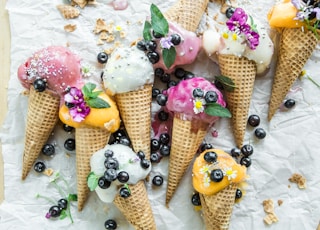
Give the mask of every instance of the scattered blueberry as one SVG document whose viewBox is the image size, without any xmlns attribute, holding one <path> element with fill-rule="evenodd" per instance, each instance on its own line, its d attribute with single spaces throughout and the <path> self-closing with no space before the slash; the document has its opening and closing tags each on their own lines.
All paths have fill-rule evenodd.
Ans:
<svg viewBox="0 0 320 230">
<path fill-rule="evenodd" d="M 151 151 L 156 151 L 160 149 L 160 144 L 159 140 L 155 139 L 151 139 Z"/>
<path fill-rule="evenodd" d="M 124 198 L 128 198 L 131 194 L 128 188 L 124 187 L 123 187 L 119 190 L 121 191 L 119 192 L 121 197 Z"/>
<path fill-rule="evenodd" d="M 147 54 L 147 56 L 149 60 L 152 64 L 156 64 L 160 59 L 160 57 L 158 53 L 154 51 L 149 51 Z"/>
<path fill-rule="evenodd" d="M 235 196 L 236 199 L 240 199 L 242 196 L 242 192 L 239 188 L 238 190 L 237 188 Z"/>
<path fill-rule="evenodd" d="M 42 149 L 43 150 L 41 150 L 44 155 L 49 156 L 50 156 L 54 155 L 55 151 L 55 147 L 51 144 L 45 144 Z"/>
<path fill-rule="evenodd" d="M 113 169 L 117 170 L 119 167 L 119 163 L 117 159 L 112 157 L 108 157 L 105 161 L 104 164 L 106 169 Z"/>
<path fill-rule="evenodd" d="M 156 98 L 159 93 L 160 95 L 160 90 L 157 88 L 153 88 L 152 91 L 152 98 Z"/>
<path fill-rule="evenodd" d="M 139 158 L 140 159 L 144 159 L 145 157 L 145 153 L 143 151 L 139 151 L 138 150 L 137 155 Z"/>
<path fill-rule="evenodd" d="M 75 104 L 67 102 L 65 102 L 65 106 L 70 109 L 71 107 L 72 109 L 75 105 Z"/>
<path fill-rule="evenodd" d="M 164 83 L 166 83 L 170 82 L 171 76 L 170 78 L 170 74 L 166 73 L 164 73 L 164 74 L 160 76 L 160 81 Z"/>
<path fill-rule="evenodd" d="M 213 149 L 214 147 L 212 144 L 208 143 L 202 143 L 200 147 L 200 151 L 203 152 L 208 149 Z"/>
<path fill-rule="evenodd" d="M 105 228 L 105 229 L 110 230 L 112 230 L 117 229 L 117 225 L 116 221 L 112 219 L 107 219 L 109 220 L 106 220 L 104 224 Z"/>
<path fill-rule="evenodd" d="M 150 161 L 146 159 L 142 159 L 140 162 L 141 167 L 145 169 L 149 168 L 150 166 Z"/>
<path fill-rule="evenodd" d="M 35 90 L 35 91 L 39 92 L 43 92 L 46 88 L 46 82 L 42 79 L 37 79 L 33 82 L 33 86 Z"/>
<path fill-rule="evenodd" d="M 288 99 L 284 102 L 284 106 L 288 109 L 290 109 L 295 106 L 295 100 L 293 99 Z"/>
<path fill-rule="evenodd" d="M 163 110 L 161 110 L 158 114 L 158 118 L 160 121 L 164 121 L 168 120 L 169 117 L 169 113 L 168 113 Z"/>
<path fill-rule="evenodd" d="M 100 64 L 104 64 L 107 63 L 108 59 L 108 54 L 105 52 L 101 52 L 97 55 L 97 59 Z"/>
<path fill-rule="evenodd" d="M 214 91 L 208 91 L 205 95 L 205 101 L 208 103 L 214 103 L 218 100 L 218 96 L 216 92 Z"/>
<path fill-rule="evenodd" d="M 215 169 L 213 170 L 212 170 L 210 175 L 210 179 L 215 182 L 219 182 L 222 181 L 223 177 L 224 177 L 223 172 L 221 169 Z"/>
<path fill-rule="evenodd" d="M 241 150 L 240 149 L 235 147 L 236 148 L 232 148 L 230 153 L 232 157 L 235 157 L 236 158 L 240 156 L 241 154 Z"/>
<path fill-rule="evenodd" d="M 257 127 L 260 123 L 260 117 L 258 115 L 252 114 L 254 115 L 250 115 L 248 119 L 248 124 L 253 127 Z"/>
<path fill-rule="evenodd" d="M 63 124 L 63 127 L 64 131 L 68 132 L 72 132 L 74 129 L 75 128 L 66 124 Z"/>
<path fill-rule="evenodd" d="M 63 210 L 67 209 L 68 202 L 67 199 L 61 198 L 63 199 L 59 199 L 58 201 L 58 205 L 60 209 L 65 209 Z"/>
<path fill-rule="evenodd" d="M 241 147 L 241 151 L 243 155 L 248 157 L 249 156 L 253 154 L 253 146 L 249 144 L 246 144 Z"/>
<path fill-rule="evenodd" d="M 113 137 L 117 140 L 115 141 L 119 141 L 121 137 L 126 137 L 127 136 L 125 130 L 124 129 L 121 129 L 117 130 L 117 131 L 113 133 Z"/>
<path fill-rule="evenodd" d="M 167 101 L 167 96 L 163 94 L 158 94 L 156 98 L 157 103 L 161 106 L 165 106 Z"/>
<path fill-rule="evenodd" d="M 51 206 L 49 210 L 50 217 L 55 217 L 53 218 L 58 217 L 59 217 L 61 213 L 61 208 L 60 210 L 59 206 L 55 205 L 53 206 Z"/>
<path fill-rule="evenodd" d="M 209 163 L 213 163 L 217 161 L 217 154 L 215 152 L 211 151 L 207 152 L 204 154 L 204 160 Z"/>
<path fill-rule="evenodd" d="M 104 174 L 104 178 L 105 177 L 107 181 L 111 182 L 117 179 L 117 173 L 115 169 L 111 168 L 110 168 L 106 170 Z"/>
<path fill-rule="evenodd" d="M 154 71 L 154 73 L 155 77 L 159 77 L 159 78 L 163 75 L 164 75 L 165 72 L 164 71 L 162 68 L 156 68 Z"/>
<path fill-rule="evenodd" d="M 245 166 L 248 167 L 250 166 L 252 162 L 250 158 L 245 156 L 246 157 L 242 157 L 240 161 L 240 164 Z"/>
<path fill-rule="evenodd" d="M 226 13 L 226 17 L 230 19 L 235 11 L 235 8 L 233 7 L 229 7 L 228 9 L 227 7 Z"/>
<path fill-rule="evenodd" d="M 76 146 L 75 142 L 75 139 L 71 138 L 68 138 L 64 143 L 64 148 L 69 151 L 71 151 L 75 150 L 75 144 Z"/>
<path fill-rule="evenodd" d="M 149 40 L 150 41 L 146 41 L 145 44 L 147 50 L 150 51 L 155 51 L 157 46 L 157 43 L 155 41 Z"/>
<path fill-rule="evenodd" d="M 128 182 L 129 178 L 129 174 L 125 171 L 120 171 L 117 176 L 117 178 L 119 182 L 124 183 Z"/>
<path fill-rule="evenodd" d="M 137 44 L 137 48 L 140 50 L 145 51 L 147 50 L 145 41 L 144 40 L 140 40 Z"/>
<path fill-rule="evenodd" d="M 204 95 L 204 93 L 202 89 L 200 88 L 195 88 L 193 91 L 193 96 L 194 98 L 199 97 L 203 97 Z"/>
<path fill-rule="evenodd" d="M 182 68 L 177 68 L 174 73 L 177 78 L 179 79 L 183 79 L 185 75 L 185 70 Z"/>
<path fill-rule="evenodd" d="M 188 71 L 185 71 L 185 73 L 183 77 L 184 80 L 190 79 L 195 77 L 196 76 L 192 73 Z"/>
<path fill-rule="evenodd" d="M 257 128 L 256 130 L 255 128 L 254 134 L 255 132 L 255 136 L 259 139 L 262 139 L 266 137 L 266 131 L 262 128 Z"/>
<path fill-rule="evenodd" d="M 162 156 L 169 156 L 170 154 L 170 146 L 168 145 L 161 145 L 160 150 L 161 151 L 159 151 Z"/>
<path fill-rule="evenodd" d="M 156 175 L 152 180 L 152 184 L 156 186 L 161 186 L 163 183 L 163 177 L 159 175 Z"/>
<path fill-rule="evenodd" d="M 128 137 L 127 136 L 123 136 L 119 138 L 119 144 L 126 145 L 126 146 L 130 146 L 131 143 Z"/>
<path fill-rule="evenodd" d="M 194 206 L 200 206 L 201 205 L 201 201 L 200 198 L 199 193 L 196 193 L 192 195 L 191 201 Z"/>
<path fill-rule="evenodd" d="M 105 176 L 101 176 L 98 180 L 98 186 L 102 189 L 106 189 L 110 187 L 111 183 L 112 182 L 108 180 Z"/>
<path fill-rule="evenodd" d="M 104 154 L 104 155 L 106 158 L 111 157 L 113 157 L 114 153 L 112 150 L 108 149 L 107 149 Z"/>
<path fill-rule="evenodd" d="M 176 34 L 172 34 L 171 37 L 171 41 L 175 46 L 180 44 L 181 43 L 181 39 L 180 35 Z"/>
<path fill-rule="evenodd" d="M 175 82 L 177 81 L 171 80 L 167 83 L 167 88 L 169 88 L 177 85 L 179 83 Z"/>
<path fill-rule="evenodd" d="M 156 152 L 152 152 L 150 155 L 150 159 L 151 163 L 159 163 L 161 160 L 161 156 Z"/>
<path fill-rule="evenodd" d="M 35 163 L 34 166 L 34 170 L 39 173 L 41 173 L 45 171 L 46 167 L 46 164 L 45 166 L 44 162 L 39 161 Z"/>
<path fill-rule="evenodd" d="M 169 143 L 170 139 L 170 135 L 167 133 L 162 133 L 161 135 L 160 133 L 159 140 L 161 144 L 165 144 L 165 145 Z"/>
</svg>

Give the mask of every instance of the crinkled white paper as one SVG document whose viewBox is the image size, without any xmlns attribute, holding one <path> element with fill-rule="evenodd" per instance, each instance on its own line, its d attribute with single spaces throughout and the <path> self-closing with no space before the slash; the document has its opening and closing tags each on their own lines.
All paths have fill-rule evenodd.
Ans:
<svg viewBox="0 0 320 230">
<path fill-rule="evenodd" d="M 59 220 L 47 220 L 45 214 L 51 205 L 48 201 L 34 198 L 39 193 L 58 201 L 61 197 L 55 188 L 49 184 L 49 177 L 31 172 L 25 181 L 21 181 L 21 165 L 24 142 L 25 120 L 28 101 L 17 79 L 16 73 L 18 66 L 35 51 L 49 45 L 69 45 L 93 71 L 92 79 L 98 81 L 100 77 L 101 66 L 97 65 L 96 55 L 106 47 L 96 45 L 98 37 L 92 32 L 97 18 L 102 18 L 108 21 L 113 20 L 115 25 L 120 25 L 127 35 L 121 43 L 126 46 L 141 35 L 144 20 L 149 14 L 149 7 L 152 2 L 165 12 L 175 1 L 163 1 L 129 0 L 129 7 L 123 11 L 117 11 L 102 1 L 97 0 L 98 4 L 81 9 L 81 14 L 78 19 L 65 20 L 55 6 L 64 2 L 57 0 L 27 1 L 9 0 L 7 6 L 10 15 L 11 35 L 11 75 L 8 91 L 8 114 L 1 133 L 5 180 L 5 200 L 0 206 L 0 229 L 78 229 L 104 229 L 104 221 L 109 218 L 116 219 L 120 229 L 131 229 L 127 222 L 114 206 L 101 203 L 95 193 L 91 193 L 83 212 L 77 212 L 76 202 L 70 207 L 75 222 L 71 224 L 69 219 Z M 288 96 L 296 101 L 296 106 L 288 111 L 277 112 L 271 122 L 267 121 L 268 104 L 275 65 L 273 60 L 270 71 L 264 76 L 256 78 L 249 114 L 258 114 L 263 122 L 259 125 L 267 131 L 267 137 L 261 141 L 254 138 L 253 129 L 248 126 L 244 142 L 253 144 L 252 166 L 248 170 L 250 177 L 247 181 L 246 193 L 242 201 L 234 206 L 230 226 L 232 230 L 285 229 L 316 229 L 320 216 L 320 101 L 320 89 L 308 79 L 297 80 L 292 91 Z M 169 210 L 165 205 L 165 193 L 168 169 L 168 159 L 163 159 L 160 164 L 153 166 L 150 178 L 157 174 L 164 175 L 165 183 L 159 188 L 153 188 L 150 181 L 146 183 L 158 230 L 176 229 L 181 230 L 205 229 L 200 211 L 195 211 L 190 200 L 193 193 L 190 167 L 170 204 Z M 73 152 L 69 152 L 69 158 L 63 146 L 64 140 L 74 135 L 66 133 L 58 125 L 49 142 L 56 144 L 56 153 L 53 158 L 40 156 L 48 166 L 61 173 L 68 182 L 72 193 L 76 193 L 75 156 Z M 228 151 L 235 146 L 229 120 L 221 119 L 211 130 L 218 130 L 218 138 L 208 134 L 206 141 L 212 143 L 216 147 Z M 271 0 L 249 1 L 239 0 L 239 5 L 267 26 L 267 13 L 275 1 Z M 211 79 L 219 72 L 218 66 L 210 60 L 202 53 L 194 64 L 184 68 L 204 77 Z M 320 83 L 320 51 L 318 45 L 311 58 L 305 66 L 308 74 Z M 265 215 L 262 205 L 264 199 L 272 199 L 275 203 L 275 212 L 280 221 L 270 226 L 264 224 L 263 219 Z M 214 25 L 213 18 L 219 10 L 217 3 L 209 3 L 208 15 L 204 15 L 200 30 L 206 29 L 205 24 Z M 293 173 L 300 173 L 307 178 L 307 188 L 303 190 L 288 181 Z M 64 32 L 63 26 L 69 23 L 77 25 L 77 29 L 71 33 Z M 278 207 L 277 200 L 282 200 L 283 204 Z"/>
</svg>

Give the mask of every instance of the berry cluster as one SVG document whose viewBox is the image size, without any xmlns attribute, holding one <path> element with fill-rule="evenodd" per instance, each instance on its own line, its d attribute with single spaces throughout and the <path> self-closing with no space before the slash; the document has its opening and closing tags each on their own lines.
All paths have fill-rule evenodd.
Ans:
<svg viewBox="0 0 320 230">
<path fill-rule="evenodd" d="M 110 138 L 109 144 L 120 144 L 125 145 L 130 147 L 131 146 L 131 142 L 124 128 L 121 128 L 119 129 L 115 132 L 112 134 L 112 138 Z"/>
<path fill-rule="evenodd" d="M 60 216 L 63 210 L 66 210 L 68 206 L 68 202 L 67 199 L 61 198 L 63 199 L 58 200 L 57 205 L 54 205 L 50 207 L 48 213 L 46 214 L 46 218 L 50 219 L 51 218 L 61 217 Z"/>
<path fill-rule="evenodd" d="M 240 164 L 246 166 L 247 168 L 250 167 L 252 162 L 250 157 L 253 153 L 254 151 L 253 146 L 249 144 L 246 144 L 242 146 L 241 149 L 240 149 L 236 147 L 231 149 L 230 153 L 232 157 L 233 157 L 237 160 L 238 160 Z"/>
<path fill-rule="evenodd" d="M 316 0 L 291 0 L 292 4 L 295 6 L 298 11 L 295 19 L 302 21 L 305 21 L 308 25 L 309 26 L 310 25 L 314 27 L 314 29 L 320 29 L 320 2 Z"/>
<path fill-rule="evenodd" d="M 169 146 L 170 140 L 170 135 L 167 133 L 161 133 L 159 136 L 159 138 L 155 137 L 151 139 L 151 152 L 150 159 L 152 163 L 159 163 L 162 158 L 170 155 L 170 144 Z"/>
<path fill-rule="evenodd" d="M 248 124 L 252 127 L 256 128 L 256 129 L 255 129 L 254 133 L 257 138 L 260 139 L 264 139 L 266 136 L 266 132 L 263 128 L 259 127 L 260 121 L 260 117 L 258 115 L 254 114 L 252 115 L 250 115 L 247 122 L 248 122 Z M 259 128 L 257 128 L 256 127 L 257 127 Z"/>
</svg>

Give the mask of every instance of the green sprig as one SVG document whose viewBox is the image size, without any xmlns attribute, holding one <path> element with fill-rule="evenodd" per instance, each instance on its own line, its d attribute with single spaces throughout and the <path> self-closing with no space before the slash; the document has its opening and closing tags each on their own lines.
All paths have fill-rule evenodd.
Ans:
<svg viewBox="0 0 320 230">
<path fill-rule="evenodd" d="M 90 191 L 94 191 L 98 185 L 99 176 L 94 173 L 95 172 L 90 172 L 90 173 L 87 178 L 87 184 L 90 190 Z"/>
<path fill-rule="evenodd" d="M 109 103 L 102 99 L 98 97 L 99 95 L 102 91 L 93 91 L 96 89 L 96 85 L 92 83 L 87 83 L 83 86 L 82 90 L 82 94 L 83 92 L 85 102 L 87 103 L 89 107 L 94 108 L 108 108 L 110 107 Z"/>
<path fill-rule="evenodd" d="M 205 105 L 207 106 L 206 107 L 204 111 L 207 114 L 211 116 L 216 116 L 220 117 L 231 118 L 232 116 L 230 112 L 227 108 L 222 107 L 220 104 L 216 103 L 209 103 Z"/>
<path fill-rule="evenodd" d="M 233 92 L 236 87 L 236 86 L 232 79 L 226 76 L 220 75 L 222 76 L 215 76 L 215 79 L 223 85 L 224 89 L 225 90 L 229 92 Z"/>
</svg>

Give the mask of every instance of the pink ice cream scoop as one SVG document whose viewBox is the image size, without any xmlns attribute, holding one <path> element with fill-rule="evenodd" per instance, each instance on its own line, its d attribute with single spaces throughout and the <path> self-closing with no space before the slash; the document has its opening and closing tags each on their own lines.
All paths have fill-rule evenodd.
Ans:
<svg viewBox="0 0 320 230">
<path fill-rule="evenodd" d="M 168 36 L 172 35 L 173 34 L 178 34 L 181 38 L 181 42 L 179 45 L 175 46 L 176 50 L 176 57 L 175 61 L 172 66 L 168 69 L 165 65 L 161 53 L 161 46 L 159 42 L 158 41 L 157 50 L 158 54 L 160 54 L 160 58 L 159 62 L 154 65 L 154 68 L 161 68 L 167 71 L 167 72 L 171 72 L 175 67 L 175 66 L 182 65 L 190 64 L 194 62 L 201 48 L 202 44 L 202 39 L 201 39 L 193 32 L 188 31 L 183 28 L 177 24 L 169 21 L 169 31 Z"/>
<path fill-rule="evenodd" d="M 76 86 L 81 84 L 81 71 L 80 58 L 73 53 L 67 48 L 62 46 L 50 46 L 37 51 L 30 57 L 28 58 L 26 62 L 19 67 L 18 72 L 18 77 L 23 87 L 27 88 L 28 90 L 35 80 L 40 78 L 46 81 L 47 87 L 50 90 L 60 95 L 70 86 Z"/>
<path fill-rule="evenodd" d="M 206 106 L 213 103 L 217 103 L 222 107 L 226 107 L 226 103 L 221 92 L 219 91 L 213 83 L 201 77 L 196 77 L 189 79 L 180 81 L 178 85 L 171 87 L 167 90 L 167 101 L 166 106 L 168 110 L 177 113 L 183 114 L 185 119 L 191 120 L 192 119 L 199 119 L 204 122 L 211 124 L 218 120 L 220 118 L 217 116 L 211 116 L 206 113 Z"/>
</svg>

